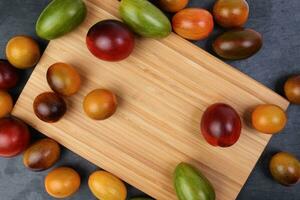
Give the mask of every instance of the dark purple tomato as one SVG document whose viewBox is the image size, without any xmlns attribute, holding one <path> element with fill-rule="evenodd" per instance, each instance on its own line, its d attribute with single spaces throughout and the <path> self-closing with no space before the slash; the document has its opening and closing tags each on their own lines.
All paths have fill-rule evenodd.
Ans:
<svg viewBox="0 0 300 200">
<path fill-rule="evenodd" d="M 16 68 L 13 67 L 8 61 L 0 59 L 0 89 L 9 89 L 15 86 L 16 86 L 17 83 L 19 79 L 19 74 Z"/>
<path fill-rule="evenodd" d="M 130 55 L 133 50 L 134 46 L 134 34 L 128 29 L 126 25 L 119 21 L 115 20 L 105 20 L 99 22 L 92 26 L 88 32 L 86 39 L 87 46 L 92 54 L 100 59 L 108 61 L 118 61 L 122 60 L 126 58 Z"/>
<path fill-rule="evenodd" d="M 28 128 L 26 124 L 20 120 L 15 118 L 4 118 L 0 119 L 0 156 L 3 157 L 12 157 L 17 155 L 23 151 L 24 150 L 25 150 L 29 143 L 30 139 L 30 134 Z"/>
<path fill-rule="evenodd" d="M 208 143 L 214 146 L 228 147 L 236 143 L 240 136 L 242 126 L 241 124 L 241 120 L 237 112 L 230 106 L 226 104 L 221 103 L 217 103 L 208 107 L 204 113 L 201 120 L 201 131 L 204 137 Z"/>
<path fill-rule="evenodd" d="M 53 92 L 46 92 L 37 96 L 34 101 L 33 105 L 34 111 L 36 115 L 40 120 L 51 123 L 56 122 L 61 119 L 61 117 L 65 114 L 67 107 L 66 103 L 65 103 L 64 99 L 57 94 Z"/>
<path fill-rule="evenodd" d="M 216 39 L 213 43 L 213 49 L 217 55 L 218 55 L 223 58 L 228 59 L 235 60 L 247 58 L 253 55 L 259 51 L 262 46 L 263 43 L 261 34 L 251 29 L 233 29 L 235 30 L 228 31 L 224 33 L 218 37 Z"/>
</svg>

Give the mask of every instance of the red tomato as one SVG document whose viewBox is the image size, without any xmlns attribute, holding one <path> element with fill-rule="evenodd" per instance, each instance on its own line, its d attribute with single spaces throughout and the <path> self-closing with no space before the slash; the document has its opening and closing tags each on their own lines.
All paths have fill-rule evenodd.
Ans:
<svg viewBox="0 0 300 200">
<path fill-rule="evenodd" d="M 92 26 L 88 32 L 86 39 L 86 43 L 88 48 L 93 55 L 103 60 L 110 61 L 118 61 L 122 60 L 126 58 L 130 55 L 133 50 L 134 46 L 134 34 L 128 29 L 126 25 L 119 21 L 115 20 L 104 20 L 99 22 Z"/>
<path fill-rule="evenodd" d="M 192 40 L 199 40 L 207 38 L 209 35 L 213 30 L 214 24 L 212 15 L 206 10 L 205 9 L 195 8 L 188 8 L 180 11 L 176 14 L 174 16 L 172 20 L 172 24 L 173 28 L 176 33 L 184 38 Z"/>
<path fill-rule="evenodd" d="M 30 134 L 27 125 L 23 122 L 17 119 L 13 118 L 3 118 L 1 119 L 0 120 L 0 156 L 5 157 L 12 157 L 22 152 L 28 146 L 30 138 Z"/>
</svg>

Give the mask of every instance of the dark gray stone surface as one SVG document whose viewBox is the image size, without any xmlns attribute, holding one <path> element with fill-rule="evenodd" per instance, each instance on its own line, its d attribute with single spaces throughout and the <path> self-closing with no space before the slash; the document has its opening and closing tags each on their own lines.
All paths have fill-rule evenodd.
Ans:
<svg viewBox="0 0 300 200">
<path fill-rule="evenodd" d="M 251 8 L 251 15 L 246 27 L 250 27 L 262 33 L 264 37 L 264 45 L 262 50 L 257 54 L 249 59 L 240 61 L 228 62 L 238 69 L 281 94 L 282 94 L 282 86 L 287 77 L 292 74 L 300 73 L 300 0 L 248 0 Z M 300 106 L 296 106 L 292 105 L 288 111 L 289 121 L 285 130 L 281 133 L 274 136 L 261 157 L 238 197 L 239 200 L 300 200 L 300 184 L 292 187 L 285 187 L 278 184 L 272 180 L 268 171 L 268 163 L 271 155 L 279 151 L 286 151 L 294 154 L 300 159 Z M 45 191 L 43 184 L 43 180 L 48 171 L 35 173 L 29 171 L 22 165 L 22 156 L 10 159 L 0 158 L 0 200 L 41 200 L 52 199 Z M 0 57 L 4 59 L 4 51 L 6 43 L 12 36 L 23 34 L 32 36 L 38 40 L 43 50 L 46 46 L 47 42 L 37 38 L 34 29 L 35 22 L 40 12 L 47 4 L 51 0 L 0 0 Z M 82 185 L 78 193 L 68 199 L 79 200 L 95 199 L 90 192 L 87 186 L 87 178 L 90 172 L 94 171 L 97 167 L 68 150 L 64 149 L 60 162 L 55 165 L 60 166 L 64 165 L 71 166 L 78 170 L 82 177 Z M 209 9 L 215 0 L 191 0 L 190 6 L 203 7 Z M 16 99 L 23 87 L 32 70 L 27 70 L 23 75 L 22 80 L 17 89 L 11 91 Z M 211 40 L 222 30 L 218 27 L 212 37 L 205 41 L 195 43 L 209 51 Z M 129 193 L 128 197 L 132 197 L 143 194 L 128 185 Z M 40 133 L 34 132 L 34 138 L 43 137 Z"/>
</svg>

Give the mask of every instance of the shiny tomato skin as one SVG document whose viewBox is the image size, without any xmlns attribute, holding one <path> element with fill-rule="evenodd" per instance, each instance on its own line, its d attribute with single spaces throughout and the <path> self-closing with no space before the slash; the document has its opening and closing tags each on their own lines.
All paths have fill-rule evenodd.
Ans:
<svg viewBox="0 0 300 200">
<path fill-rule="evenodd" d="M 15 87 L 19 79 L 19 74 L 16 68 L 13 67 L 8 61 L 0 59 L 0 89 L 9 89 Z"/>
<path fill-rule="evenodd" d="M 161 8 L 165 11 L 170 12 L 177 12 L 181 10 L 186 7 L 189 1 L 190 0 L 159 0 L 159 4 Z"/>
<path fill-rule="evenodd" d="M 115 20 L 104 20 L 99 22 L 92 26 L 88 32 L 86 39 L 86 43 L 88 48 L 93 55 L 100 59 L 108 61 L 119 61 L 124 59 L 128 57 L 132 52 L 135 44 L 134 39 L 134 34 L 128 29 L 126 25 L 119 21 Z"/>
<path fill-rule="evenodd" d="M 249 6 L 246 0 L 217 0 L 213 8 L 213 14 L 216 21 L 219 25 L 225 28 L 232 28 L 241 27 L 247 22 L 249 14 Z"/>
<path fill-rule="evenodd" d="M 230 106 L 226 104 L 221 103 L 217 103 L 208 107 L 205 111 L 202 117 L 201 122 L 201 131 L 204 137 L 208 143 L 214 146 L 228 147 L 236 143 L 239 138 L 241 133 L 242 125 L 241 120 L 237 112 Z"/>
<path fill-rule="evenodd" d="M 285 82 L 284 88 L 285 94 L 288 100 L 292 103 L 296 104 L 300 104 L 300 75 L 296 75 L 291 77 Z"/>
<path fill-rule="evenodd" d="M 212 15 L 206 10 L 205 9 L 195 8 L 186 8 L 176 13 L 172 19 L 172 25 L 175 32 L 182 37 L 191 40 L 201 40 L 206 38 L 210 35 L 213 30 L 214 24 Z"/>
<path fill-rule="evenodd" d="M 0 156 L 3 157 L 11 157 L 15 156 L 19 154 L 24 150 L 25 150 L 29 143 L 30 139 L 30 134 L 27 126 L 25 123 L 18 119 L 9 117 L 10 118 L 4 118 L 0 119 Z"/>
</svg>

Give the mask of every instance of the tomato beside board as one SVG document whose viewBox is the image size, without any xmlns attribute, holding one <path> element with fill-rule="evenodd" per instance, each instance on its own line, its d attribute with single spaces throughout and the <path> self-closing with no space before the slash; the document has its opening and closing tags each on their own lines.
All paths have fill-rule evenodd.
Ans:
<svg viewBox="0 0 300 200">
<path fill-rule="evenodd" d="M 212 15 L 206 10 L 198 8 L 187 8 L 180 11 L 173 16 L 172 20 L 172 24 L 173 28 L 176 33 L 184 38 L 191 40 L 199 40 L 207 38 L 213 30 L 214 24 Z"/>
<path fill-rule="evenodd" d="M 0 156 L 3 157 L 11 157 L 15 156 L 25 150 L 29 143 L 30 139 L 30 134 L 27 126 L 25 123 L 18 119 L 9 117 L 10 118 L 4 118 L 0 119 Z"/>
<path fill-rule="evenodd" d="M 246 0 L 217 0 L 213 8 L 213 14 L 215 19 L 217 23 L 223 27 L 228 28 L 232 28 L 241 27 L 247 22 L 249 14 L 249 6 Z"/>
<path fill-rule="evenodd" d="M 16 85 L 19 80 L 19 74 L 16 68 L 15 68 L 6 60 L 4 60 L 0 59 L 0 89 L 8 89 L 12 88 Z"/>
<path fill-rule="evenodd" d="M 226 32 L 217 37 L 213 43 L 212 47 L 213 47 L 214 52 L 219 56 L 226 59 L 236 60 L 241 59 L 247 58 L 253 55 L 259 51 L 262 46 L 262 38 L 261 34 L 257 32 L 252 29 L 244 29 L 240 28 L 242 29 L 236 29 L 229 31 Z"/>
<path fill-rule="evenodd" d="M 186 7 L 189 1 L 190 0 L 159 0 L 159 4 L 161 8 L 165 11 L 170 12 L 177 12 L 182 9 Z"/>
<path fill-rule="evenodd" d="M 300 104 L 300 75 L 296 75 L 291 77 L 285 82 L 284 88 L 285 94 L 288 99 L 291 103 Z"/>
<path fill-rule="evenodd" d="M 10 94 L 7 92 L 3 90 L 0 90 L 0 118 L 5 117 L 7 115 L 12 111 L 13 107 L 13 100 Z"/>
</svg>

